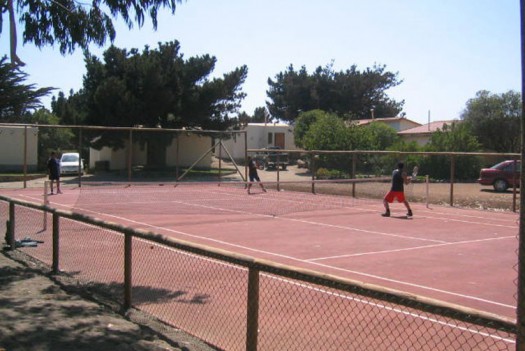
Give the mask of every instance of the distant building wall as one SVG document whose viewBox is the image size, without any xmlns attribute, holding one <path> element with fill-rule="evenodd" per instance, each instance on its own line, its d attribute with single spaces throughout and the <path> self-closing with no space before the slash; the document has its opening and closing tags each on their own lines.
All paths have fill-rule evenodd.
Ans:
<svg viewBox="0 0 525 351">
<path fill-rule="evenodd" d="M 0 171 L 7 172 L 19 172 L 23 171 L 24 161 L 24 147 L 25 133 L 27 133 L 27 154 L 26 158 L 27 170 L 33 172 L 37 170 L 38 166 L 38 128 L 29 126 L 0 126 Z"/>
<path fill-rule="evenodd" d="M 275 146 L 280 137 L 277 134 L 284 136 L 284 145 L 278 145 L 288 150 L 296 150 L 297 148 L 294 142 L 294 136 L 293 127 L 286 124 L 270 123 L 250 123 L 242 129 L 245 130 L 247 134 L 247 142 L 246 149 L 259 149 L 266 148 L 270 146 Z M 245 142 L 244 135 L 240 134 L 237 134 L 236 138 L 228 139 L 223 141 L 224 146 L 235 160 L 243 160 L 245 156 Z M 228 157 L 226 152 L 222 151 L 220 155 L 224 158 Z M 219 156 L 219 151 L 217 147 L 215 151 L 215 156 Z"/>
<path fill-rule="evenodd" d="M 211 148 L 212 139 L 207 136 L 200 136 L 196 134 L 187 134 L 181 133 L 177 135 L 179 139 L 178 144 L 180 149 L 177 156 L 177 140 L 175 137 L 166 150 L 166 166 L 173 167 L 177 166 L 185 167 L 189 167 L 195 162 L 207 151 Z M 128 166 L 128 147 L 129 143 L 127 140 L 123 149 L 114 150 L 106 146 L 100 150 L 90 148 L 90 168 L 95 169 L 96 163 L 105 161 L 108 165 L 108 170 L 125 170 Z M 133 144 L 131 166 L 147 166 L 148 144 L 146 143 L 141 144 L 137 142 Z M 211 152 L 197 163 L 194 167 L 207 168 L 211 166 Z"/>
</svg>

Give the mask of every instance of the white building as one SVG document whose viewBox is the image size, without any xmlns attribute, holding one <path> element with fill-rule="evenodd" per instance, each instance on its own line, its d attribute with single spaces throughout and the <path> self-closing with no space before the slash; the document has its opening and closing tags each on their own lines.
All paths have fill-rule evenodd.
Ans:
<svg viewBox="0 0 525 351">
<path fill-rule="evenodd" d="M 148 154 L 155 157 L 157 161 L 160 161 L 160 165 L 170 167 L 180 166 L 181 167 L 187 167 L 191 166 L 196 162 L 195 167 L 200 168 L 207 168 L 211 167 L 211 159 L 212 155 L 211 151 L 212 141 L 212 137 L 189 132 L 187 133 L 177 133 L 172 142 L 166 149 L 160 150 L 147 150 L 152 147 L 147 143 L 141 144 L 138 141 L 133 143 L 131 153 L 131 166 L 151 166 L 148 162 Z M 115 150 L 109 147 L 103 147 L 100 151 L 90 147 L 89 167 L 92 169 L 97 169 L 96 164 L 103 161 L 107 166 L 107 170 L 127 170 L 130 156 L 128 146 L 130 141 L 126 141 L 125 147 L 120 149 Z"/>
<path fill-rule="evenodd" d="M 294 139 L 293 127 L 282 123 L 249 123 L 240 130 L 246 131 L 247 146 L 243 135 L 239 134 L 234 138 L 223 140 L 223 145 L 235 160 L 243 160 L 245 157 L 245 149 L 261 149 L 273 146 L 277 146 L 283 149 L 290 150 L 296 150 Z M 216 148 L 215 155 L 218 156 L 220 151 L 222 158 L 228 158 L 227 154 L 223 150 Z"/>
<path fill-rule="evenodd" d="M 38 128 L 31 126 L 0 126 L 0 171 L 6 172 L 11 171 L 19 172 L 23 171 L 24 159 L 27 165 L 27 171 L 36 171 L 38 166 Z"/>
</svg>

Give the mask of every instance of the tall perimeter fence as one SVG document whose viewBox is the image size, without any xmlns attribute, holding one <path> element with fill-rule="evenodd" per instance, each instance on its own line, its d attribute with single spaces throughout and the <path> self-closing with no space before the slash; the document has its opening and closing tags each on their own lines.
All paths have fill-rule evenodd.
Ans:
<svg viewBox="0 0 525 351">
<path fill-rule="evenodd" d="M 44 241 L 36 247 L 19 248 L 51 267 L 55 273 L 70 275 L 86 287 L 107 295 L 126 308 L 134 307 L 170 325 L 181 329 L 222 350 L 304 350 L 308 349 L 347 350 L 525 350 L 521 327 L 514 320 L 422 297 L 324 274 L 288 267 L 166 237 L 156 233 L 132 229 L 77 213 L 64 211 L 0 195 L 0 232 L 6 232 L 6 241 L 12 249 L 23 239 L 37 234 Z M 89 165 L 87 170 L 80 169 L 77 176 L 63 181 L 63 187 L 69 184 L 81 187 L 85 179 L 140 181 L 152 176 L 174 181 L 195 180 L 230 182 L 247 180 L 246 161 L 248 156 L 264 161 L 270 154 L 281 165 L 285 160 L 287 167 L 265 168 L 265 180 L 286 187 L 284 178 L 295 171 L 304 179 L 356 179 L 389 175 L 399 160 L 405 161 L 408 174 L 417 171 L 414 190 L 410 195 L 413 201 L 428 201 L 454 205 L 470 205 L 460 197 L 463 187 L 475 184 L 478 192 L 473 196 L 474 206 L 488 208 L 501 205 L 480 203 L 480 187 L 475 183 L 480 169 L 507 159 L 520 160 L 520 154 L 438 153 L 367 151 L 283 150 L 249 149 L 246 132 L 220 132 L 134 128 L 15 125 L 21 130 L 18 151 L 23 153 L 23 188 L 30 186 L 31 172 L 41 170 L 51 150 L 78 151 Z M 502 195 L 489 188 L 482 193 L 501 197 L 506 209 L 517 211 L 519 192 L 513 185 Z M 65 137 L 68 141 L 58 146 L 31 139 L 37 136 Z M 359 196 L 376 198 L 384 195 L 384 188 L 378 193 L 360 193 Z M 100 147 L 102 140 L 113 142 L 113 147 Z M 438 197 L 436 189 L 444 187 L 447 193 Z M 319 191 L 312 181 L 311 192 Z M 523 283 L 520 276 L 517 283 L 519 288 Z M 35 162 L 32 152 L 38 155 Z M 517 172 L 513 177 L 522 178 Z"/>
<path fill-rule="evenodd" d="M 43 244 L 23 250 L 51 267 L 54 273 L 68 274 L 85 286 L 111 298 L 126 308 L 134 307 L 195 336 L 222 350 L 501 350 L 516 350 L 516 322 L 502 317 L 389 289 L 255 259 L 106 222 L 87 216 L 0 196 L 0 231 L 7 232 L 6 239 L 12 248 L 24 237 L 37 234 Z M 44 222 L 42 213 L 47 214 Z"/>
</svg>

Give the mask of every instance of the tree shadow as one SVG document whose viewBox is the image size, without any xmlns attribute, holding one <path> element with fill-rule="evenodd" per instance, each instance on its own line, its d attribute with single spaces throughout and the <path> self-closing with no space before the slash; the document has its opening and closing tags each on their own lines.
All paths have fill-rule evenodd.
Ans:
<svg viewBox="0 0 525 351">
<path fill-rule="evenodd" d="M 90 289 L 100 289 L 114 292 L 122 289 L 122 284 L 113 283 L 107 284 L 97 284 L 87 289 L 83 285 L 65 284 L 68 280 L 61 279 L 57 276 L 52 276 L 48 267 L 44 265 L 39 266 L 32 260 L 26 262 L 26 257 L 22 257 L 23 253 L 10 253 L 6 255 L 18 265 L 0 265 L 0 349 L 13 350 L 53 350 L 57 351 L 74 350 L 82 351 L 93 350 L 100 351 L 142 349 L 166 349 L 147 344 L 150 343 L 170 345 L 180 349 L 185 349 L 175 340 L 169 340 L 165 337 L 159 338 L 159 334 L 148 326 L 132 322 L 121 315 L 107 305 L 88 295 Z M 139 287 L 137 291 L 147 296 L 148 302 L 159 301 L 176 300 L 180 303 L 190 303 L 201 304 L 208 297 L 199 295 L 188 298 L 185 292 Z M 199 350 L 214 350 L 216 349 L 199 341 L 195 341 L 199 344 Z M 80 294 L 88 299 L 80 299 L 74 292 L 84 291 Z M 146 319 L 155 319 L 148 315 Z"/>
</svg>

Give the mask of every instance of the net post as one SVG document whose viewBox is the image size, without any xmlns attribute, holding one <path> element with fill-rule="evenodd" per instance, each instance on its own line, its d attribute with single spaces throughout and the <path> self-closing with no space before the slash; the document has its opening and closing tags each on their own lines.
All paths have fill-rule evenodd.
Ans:
<svg viewBox="0 0 525 351">
<path fill-rule="evenodd" d="M 276 164 L 277 172 L 277 191 L 280 191 L 280 175 L 279 171 L 280 159 L 280 154 L 278 151 L 276 158 L 277 156 L 277 166 Z"/>
<path fill-rule="evenodd" d="M 357 154 L 355 153 L 353 153 L 352 158 L 352 169 L 351 178 L 354 179 L 356 178 L 357 157 Z M 352 184 L 352 197 L 356 198 L 356 185 L 354 181 Z"/>
<path fill-rule="evenodd" d="M 426 197 L 425 195 L 426 201 L 426 208 L 429 208 L 429 175 L 426 175 L 425 178 L 425 185 Z"/>
<path fill-rule="evenodd" d="M 219 185 L 221 181 L 222 156 L 222 150 L 223 146 L 222 141 L 222 136 L 221 134 L 218 145 L 219 149 L 219 156 L 218 154 L 219 162 L 219 166 L 218 175 Z"/>
<path fill-rule="evenodd" d="M 517 193 L 516 189 L 517 177 L 517 161 L 515 158 L 513 161 L 513 192 L 512 211 L 515 212 L 516 212 L 517 208 L 516 209 Z"/>
<path fill-rule="evenodd" d="M 450 173 L 450 206 L 453 206 L 454 204 L 454 197 L 453 192 L 454 194 L 455 168 L 455 155 L 453 154 L 451 154 L 450 159 L 451 164 Z"/>
<path fill-rule="evenodd" d="M 24 173 L 23 182 L 23 188 L 26 189 L 27 187 L 27 160 L 28 148 L 27 144 L 28 140 L 27 135 L 27 125 L 25 125 L 24 128 L 24 139 L 23 158 L 23 175 Z"/>
<path fill-rule="evenodd" d="M 132 176 L 132 169 L 133 149 L 133 130 L 131 127 L 129 130 L 128 140 L 129 146 L 128 144 L 127 164 L 128 182 L 131 182 Z"/>
<path fill-rule="evenodd" d="M 311 190 L 314 195 L 315 193 L 315 184 L 316 166 L 317 168 L 316 162 L 316 158 L 319 157 L 315 154 L 312 154 L 311 161 L 312 159 L 312 181 Z"/>
</svg>

